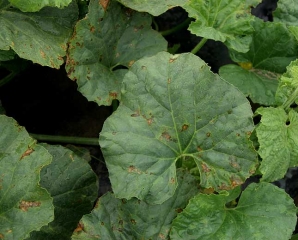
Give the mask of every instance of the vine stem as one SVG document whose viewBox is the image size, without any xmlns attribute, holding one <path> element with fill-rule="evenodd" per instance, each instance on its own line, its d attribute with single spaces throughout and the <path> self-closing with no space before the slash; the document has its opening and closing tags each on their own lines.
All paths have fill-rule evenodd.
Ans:
<svg viewBox="0 0 298 240">
<path fill-rule="evenodd" d="M 152 21 L 152 22 L 156 31 L 159 31 L 159 27 L 157 23 L 154 18 L 153 16 Z"/>
<path fill-rule="evenodd" d="M 39 141 L 49 142 L 64 143 L 73 144 L 86 145 L 99 146 L 99 139 L 97 138 L 93 138 L 77 137 L 61 136 L 47 135 L 37 134 L 33 134 L 29 133 L 30 136 Z"/>
<path fill-rule="evenodd" d="M 282 107 L 287 111 L 288 111 L 290 107 L 295 101 L 298 97 L 298 89 L 297 87 L 291 96 L 290 96 L 286 102 L 282 104 Z"/>
<path fill-rule="evenodd" d="M 189 25 L 192 20 L 191 18 L 188 18 L 181 23 L 170 29 L 163 31 L 160 32 L 162 36 L 167 36 L 172 34 L 180 30 Z"/>
<path fill-rule="evenodd" d="M 113 99 L 112 102 L 112 106 L 113 112 L 115 112 L 119 106 L 119 101 L 118 101 L 115 99 Z"/>
<path fill-rule="evenodd" d="M 13 79 L 17 74 L 16 72 L 11 72 L 10 74 L 0 80 L 0 87 L 4 85 Z"/>
<path fill-rule="evenodd" d="M 196 54 L 202 47 L 207 41 L 209 39 L 205 38 L 202 38 L 200 42 L 191 50 L 191 53 Z"/>
</svg>

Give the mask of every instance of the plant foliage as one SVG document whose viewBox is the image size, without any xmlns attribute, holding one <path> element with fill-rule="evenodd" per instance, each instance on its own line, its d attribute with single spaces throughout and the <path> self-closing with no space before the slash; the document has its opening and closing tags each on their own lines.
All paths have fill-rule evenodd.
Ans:
<svg viewBox="0 0 298 240">
<path fill-rule="evenodd" d="M 189 0 L 146 1 L 106 0 L 62 0 L 40 1 L 0 0 L 0 68 L 10 72 L 0 82 L 0 87 L 15 77 L 31 62 L 55 68 L 65 67 L 69 78 L 76 81 L 79 90 L 89 101 L 108 106 L 119 101 L 119 105 L 105 122 L 98 141 L 102 151 L 113 190 L 97 199 L 98 182 L 89 164 L 88 150 L 83 150 L 84 156 L 72 148 L 38 143 L 13 119 L 5 115 L 5 110 L 0 103 L 0 182 L 0 239 L 211 239 L 286 240 L 291 238 L 296 224 L 296 207 L 292 198 L 283 190 L 270 183 L 284 177 L 289 168 L 298 166 L 298 117 L 297 113 L 298 95 L 298 10 L 293 1 L 279 0 L 274 16 L 274 22 L 264 22 L 251 15 L 251 8 L 257 6 L 259 0 L 225 0 L 221 1 Z M 153 18 L 178 5 L 185 9 L 192 21 L 187 30 L 203 39 L 190 53 L 171 54 L 167 51 L 177 51 L 177 47 L 168 45 Z M 208 39 L 222 42 L 228 49 L 233 63 L 221 67 L 218 74 L 212 72 L 207 63 L 194 54 Z M 259 175 L 261 183 L 244 184 L 249 177 Z"/>
</svg>

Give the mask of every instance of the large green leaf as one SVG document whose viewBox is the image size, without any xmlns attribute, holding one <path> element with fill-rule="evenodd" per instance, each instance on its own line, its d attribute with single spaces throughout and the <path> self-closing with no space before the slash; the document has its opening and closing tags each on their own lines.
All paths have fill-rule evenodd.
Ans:
<svg viewBox="0 0 298 240">
<path fill-rule="evenodd" d="M 285 72 L 287 65 L 296 58 L 298 51 L 297 42 L 287 28 L 282 23 L 263 22 L 259 20 L 254 23 L 256 31 L 253 35 L 253 39 L 250 46 L 250 50 L 246 53 L 238 53 L 234 51 L 232 52 L 231 56 L 233 60 L 243 67 L 232 65 L 226 65 L 220 68 L 219 73 L 223 78 L 239 88 L 244 94 L 250 97 L 253 102 L 265 105 L 273 105 L 275 102 L 275 94 L 278 83 L 278 79 L 283 72 Z"/>
<path fill-rule="evenodd" d="M 298 26 L 298 5 L 292 0 L 279 0 L 277 4 L 277 7 L 273 14 L 274 14 L 274 21 L 277 22 L 281 22 L 289 26 L 289 25 L 294 26 Z"/>
<path fill-rule="evenodd" d="M 49 240 L 65 240 L 70 238 L 79 221 L 83 215 L 89 213 L 92 209 L 97 196 L 97 191 L 96 176 L 87 161 L 83 159 L 66 148 L 59 146 L 43 145 L 49 152 L 53 156 L 53 160 L 51 164 L 42 169 L 41 174 L 41 186 L 48 190 L 53 197 L 53 203 L 55 207 L 55 219 L 46 226 L 42 227 L 39 232 L 32 232 L 30 239 L 34 240 L 38 239 Z"/>
<path fill-rule="evenodd" d="M 246 188 L 241 195 L 237 207 L 233 208 L 228 208 L 224 205 L 229 201 L 224 194 L 214 195 L 215 194 L 207 195 L 200 194 L 191 199 L 187 207 L 178 216 L 173 222 L 170 236 L 172 240 L 190 239 L 195 240 L 212 240 L 216 239 L 225 240 L 237 239 L 242 240 L 288 240 L 291 236 L 296 224 L 296 208 L 291 198 L 281 189 L 269 183 L 265 183 L 257 184 L 253 183 Z"/>
<path fill-rule="evenodd" d="M 184 209 L 190 199 L 198 192 L 196 180 L 186 172 L 179 170 L 178 173 L 178 185 L 176 193 L 172 197 L 162 204 L 158 205 L 150 205 L 135 198 L 130 200 L 118 199 L 112 194 L 108 193 L 100 198 L 95 208 L 92 213 L 83 217 L 79 224 L 83 227 L 82 231 L 78 231 L 72 235 L 72 239 L 82 240 L 89 239 L 98 239 L 99 235 L 101 239 L 121 239 L 125 240 L 144 239 L 169 239 L 168 237 L 172 221 L 177 215 L 180 212 Z"/>
<path fill-rule="evenodd" d="M 298 113 L 293 110 L 291 110 L 288 115 L 282 108 L 259 108 L 255 113 L 262 115 L 261 121 L 260 125 L 256 129 L 256 131 L 260 145 L 258 152 L 262 159 L 260 170 L 263 175 L 261 180 L 271 182 L 284 177 L 288 168 L 298 165 Z"/>
<path fill-rule="evenodd" d="M 156 0 L 149 0 L 151 1 L 145 0 L 116 0 L 119 2 L 128 7 L 132 9 L 134 9 L 140 12 L 147 12 L 154 16 L 157 16 L 167 11 L 167 10 L 176 6 L 182 6 L 189 0 L 162 0 L 164 1 Z"/>
<path fill-rule="evenodd" d="M 34 12 L 38 11 L 44 7 L 57 7 L 62 8 L 68 6 L 71 2 L 73 0 L 25 0 L 27 1 L 21 0 L 9 0 L 9 1 L 12 5 L 12 6 L 16 7 L 22 11 L 25 12 Z"/>
<path fill-rule="evenodd" d="M 195 18 L 196 21 L 190 24 L 189 29 L 192 33 L 205 38 L 223 42 L 228 46 L 233 49 L 240 52 L 246 52 L 250 49 L 248 47 L 251 40 L 251 35 L 254 30 L 251 24 L 254 18 L 250 12 L 252 6 L 256 6 L 261 1 L 255 0 L 248 1 L 238 0 L 222 0 L 224 1 L 212 0 L 208 1 L 202 0 L 190 0 L 187 4 L 183 6 L 189 14 L 189 16 Z"/>
<path fill-rule="evenodd" d="M 66 68 L 71 79 L 77 80 L 78 86 L 78 90 L 90 101 L 94 101 L 100 105 L 110 105 L 113 99 L 120 99 L 120 89 L 123 76 L 127 69 L 120 69 L 116 70 L 115 68 L 121 66 L 127 68 L 131 66 L 135 61 L 145 56 L 150 56 L 161 51 L 166 50 L 167 44 L 160 34 L 151 29 L 151 16 L 144 13 L 138 13 L 123 7 L 117 2 L 112 1 L 107 5 L 101 5 L 101 1 L 91 0 L 89 6 L 89 12 L 86 18 L 77 23 L 74 35 L 70 42 L 70 48 Z"/>
<path fill-rule="evenodd" d="M 0 24 L 1 28 L 0 37 L 0 49 L 5 50 L 13 49 L 21 58 L 28 59 L 39 64 L 55 68 L 59 68 L 64 62 L 63 58 L 66 54 L 67 42 L 72 32 L 74 23 L 77 19 L 78 12 L 77 5 L 75 1 L 66 8 L 62 9 L 47 7 L 36 13 L 25 13 L 11 6 L 7 0 L 2 0 L 0 3 Z"/>
<path fill-rule="evenodd" d="M 47 191 L 39 186 L 40 172 L 43 167 L 51 162 L 51 156 L 46 149 L 36 143 L 28 134 L 24 128 L 19 126 L 16 121 L 3 115 L 0 115 L 0 238 L 8 240 L 23 239 L 29 236 L 29 232 L 39 229 L 53 220 L 54 212 L 54 208 L 52 204 L 52 199 Z"/>
<path fill-rule="evenodd" d="M 192 159 L 196 162 L 201 174 L 200 179 L 203 187 L 212 187 L 218 190 L 232 188 L 240 184 L 253 173 L 256 162 L 256 155 L 248 138 L 253 128 L 250 105 L 242 93 L 210 71 L 209 67 L 199 58 L 192 54 L 173 55 L 163 52 L 152 57 L 144 58 L 136 62 L 125 76 L 122 101 L 116 112 L 106 120 L 100 138 L 100 143 L 109 172 L 113 190 L 117 197 L 129 199 L 135 197 L 153 203 L 162 203 L 174 194 L 177 185 L 175 164 L 177 160 Z"/>
</svg>

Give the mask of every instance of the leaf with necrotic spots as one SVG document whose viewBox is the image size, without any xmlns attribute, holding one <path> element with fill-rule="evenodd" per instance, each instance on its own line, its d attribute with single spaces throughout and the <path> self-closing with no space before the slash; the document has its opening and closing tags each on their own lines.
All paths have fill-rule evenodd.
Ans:
<svg viewBox="0 0 298 240">
<path fill-rule="evenodd" d="M 51 162 L 51 156 L 46 149 L 36 143 L 36 141 L 29 136 L 25 129 L 17 124 L 16 121 L 3 115 L 0 115 L 0 205 L 0 236 L 7 240 L 22 239 L 28 237 L 30 232 L 39 229 L 53 220 L 54 212 L 54 207 L 52 204 L 52 199 L 47 191 L 39 185 L 40 176 L 40 172 L 43 167 Z"/>
<path fill-rule="evenodd" d="M 73 26 L 78 17 L 78 8 L 76 2 L 73 2 L 68 6 L 62 9 L 47 7 L 36 13 L 22 12 L 11 5 L 8 0 L 0 1 L 0 24 L 1 28 L 0 39 L 0 49 L 5 50 L 13 49 L 21 58 L 27 59 L 44 66 L 48 66 L 54 68 L 59 68 L 64 62 L 63 58 L 66 54 L 67 42 L 73 30 Z"/>
<path fill-rule="evenodd" d="M 256 154 L 248 138 L 253 128 L 250 105 L 245 96 L 234 87 L 211 72 L 208 66 L 199 58 L 191 54 L 173 55 L 166 53 L 160 53 L 152 57 L 144 58 L 136 62 L 125 76 L 122 92 L 122 102 L 117 110 L 105 123 L 100 136 L 100 142 L 109 172 L 112 185 L 116 197 L 129 199 L 134 197 L 154 203 L 162 203 L 174 194 L 177 184 L 175 162 L 192 159 L 197 165 L 200 172 L 201 185 L 207 188 L 211 187 L 217 190 L 231 189 L 240 184 L 254 172 L 256 161 Z"/>
<path fill-rule="evenodd" d="M 145 13 L 139 13 L 125 8 L 118 3 L 113 1 L 108 2 L 102 1 L 91 0 L 89 6 L 89 12 L 85 18 L 77 23 L 75 33 L 70 42 L 70 48 L 66 68 L 70 78 L 77 81 L 78 85 L 78 89 L 89 101 L 93 101 L 101 105 L 110 105 L 113 99 L 120 99 L 120 89 L 123 77 L 129 67 L 137 60 L 145 56 L 152 56 L 158 52 L 166 50 L 167 44 L 160 34 L 151 29 L 151 16 Z"/>
</svg>

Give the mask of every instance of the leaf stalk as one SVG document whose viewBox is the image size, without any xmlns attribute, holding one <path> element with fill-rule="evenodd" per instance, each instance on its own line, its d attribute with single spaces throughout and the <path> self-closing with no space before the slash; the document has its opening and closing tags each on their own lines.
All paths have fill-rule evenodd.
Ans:
<svg viewBox="0 0 298 240">
<path fill-rule="evenodd" d="M 30 133 L 30 136 L 39 141 L 46 142 L 66 143 L 71 144 L 86 145 L 99 146 L 99 139 L 97 138 L 92 138 L 78 137 L 62 136 L 46 135 L 38 134 L 34 134 Z"/>
<path fill-rule="evenodd" d="M 190 22 L 194 19 L 188 18 L 182 22 L 174 27 L 170 29 L 163 31 L 160 32 L 162 36 L 167 36 L 172 34 L 184 28 L 190 24 Z"/>
<path fill-rule="evenodd" d="M 0 87 L 1 87 L 11 81 L 17 74 L 16 72 L 12 72 L 5 77 L 0 80 Z"/>
<path fill-rule="evenodd" d="M 191 50 L 191 53 L 196 54 L 203 46 L 207 41 L 209 39 L 205 38 L 202 38 L 200 42 Z"/>
</svg>

